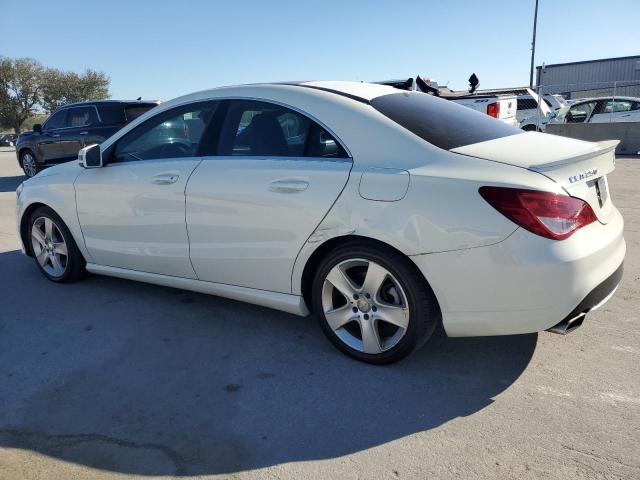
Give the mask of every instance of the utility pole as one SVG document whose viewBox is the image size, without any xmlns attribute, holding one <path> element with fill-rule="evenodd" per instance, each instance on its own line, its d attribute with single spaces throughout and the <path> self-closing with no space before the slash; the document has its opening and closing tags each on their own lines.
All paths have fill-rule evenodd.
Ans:
<svg viewBox="0 0 640 480">
<path fill-rule="evenodd" d="M 535 11 L 534 16 L 533 35 L 531 53 L 530 77 L 530 88 L 534 89 L 533 88 L 533 82 L 534 60 L 535 55 L 536 33 L 537 22 L 538 6 L 538 0 L 535 0 Z"/>
</svg>

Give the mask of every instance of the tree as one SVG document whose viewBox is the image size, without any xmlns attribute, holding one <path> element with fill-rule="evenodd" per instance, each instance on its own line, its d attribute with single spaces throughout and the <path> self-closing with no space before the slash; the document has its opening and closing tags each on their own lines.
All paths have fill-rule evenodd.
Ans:
<svg viewBox="0 0 640 480">
<path fill-rule="evenodd" d="M 109 97 L 109 79 L 104 73 L 88 69 L 82 74 L 50 68 L 43 67 L 38 61 L 28 58 L 13 59 L 0 56 L 0 127 L 12 128 L 16 133 L 20 133 L 22 125 L 28 119 L 43 112 L 50 113 L 67 104 L 83 101 L 104 99 Z"/>
<path fill-rule="evenodd" d="M 34 59 L 26 58 L 12 59 L 0 56 L 0 126 L 14 129 L 15 133 L 20 133 L 22 123 L 35 113 L 41 97 L 43 66 Z"/>
<path fill-rule="evenodd" d="M 109 94 L 108 88 L 109 84 L 109 78 L 103 73 L 88 69 L 83 74 L 79 75 L 74 72 L 67 72 L 56 69 L 48 69 L 43 73 L 42 105 L 43 108 L 48 114 L 67 104 L 90 100 L 98 100 L 108 98 Z"/>
</svg>

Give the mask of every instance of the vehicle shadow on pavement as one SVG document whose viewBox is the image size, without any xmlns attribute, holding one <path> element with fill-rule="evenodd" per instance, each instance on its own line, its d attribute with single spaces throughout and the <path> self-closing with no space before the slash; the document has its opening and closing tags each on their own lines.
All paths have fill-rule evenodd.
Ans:
<svg viewBox="0 0 640 480">
<path fill-rule="evenodd" d="M 20 176 L 0 177 L 0 192 L 14 192 L 17 188 L 27 177 L 22 175 Z"/>
<path fill-rule="evenodd" d="M 39 273 L 31 260 L 15 252 L 0 253 L 2 276 L 0 330 L 0 447 L 24 449 L 98 469 L 138 475 L 185 475 L 229 473 L 290 462 L 334 458 L 374 447 L 442 424 L 457 417 L 471 415 L 489 405 L 523 373 L 535 350 L 537 335 L 467 339 L 447 339 L 434 348 L 429 347 L 399 363 L 381 368 L 360 363 L 341 355 L 329 343 L 313 321 L 267 309 L 200 294 L 96 276 L 71 285 L 52 284 Z"/>
</svg>

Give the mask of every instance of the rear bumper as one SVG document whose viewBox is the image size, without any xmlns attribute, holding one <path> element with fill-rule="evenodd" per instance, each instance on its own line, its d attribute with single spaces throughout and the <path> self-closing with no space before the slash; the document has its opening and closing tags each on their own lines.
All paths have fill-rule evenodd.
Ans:
<svg viewBox="0 0 640 480">
<path fill-rule="evenodd" d="M 445 330 L 449 336 L 481 336 L 529 333 L 550 329 L 569 316 L 593 309 L 615 289 L 620 280 L 626 247 L 623 235 L 623 218 L 616 209 L 613 216 L 606 226 L 597 222 L 580 230 L 565 241 L 552 241 L 520 229 L 502 242 L 491 246 L 411 257 L 430 283 L 440 304 Z"/>
</svg>

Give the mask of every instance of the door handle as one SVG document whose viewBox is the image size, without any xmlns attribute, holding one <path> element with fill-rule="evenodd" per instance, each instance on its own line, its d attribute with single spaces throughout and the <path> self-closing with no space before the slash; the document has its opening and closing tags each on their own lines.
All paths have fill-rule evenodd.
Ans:
<svg viewBox="0 0 640 480">
<path fill-rule="evenodd" d="M 298 193 L 303 191 L 307 189 L 309 185 L 309 180 L 302 178 L 283 178 L 271 182 L 269 186 L 269 190 L 278 193 Z"/>
<path fill-rule="evenodd" d="M 51 134 L 47 135 L 50 136 L 52 138 L 59 138 L 60 136 L 60 134 Z"/>
<path fill-rule="evenodd" d="M 152 177 L 152 183 L 162 185 L 173 184 L 179 179 L 179 175 L 176 173 L 164 173 L 162 174 L 158 174 Z"/>
<path fill-rule="evenodd" d="M 85 132 L 80 132 L 79 135 L 88 135 L 89 132 L 87 131 L 83 131 Z"/>
</svg>

